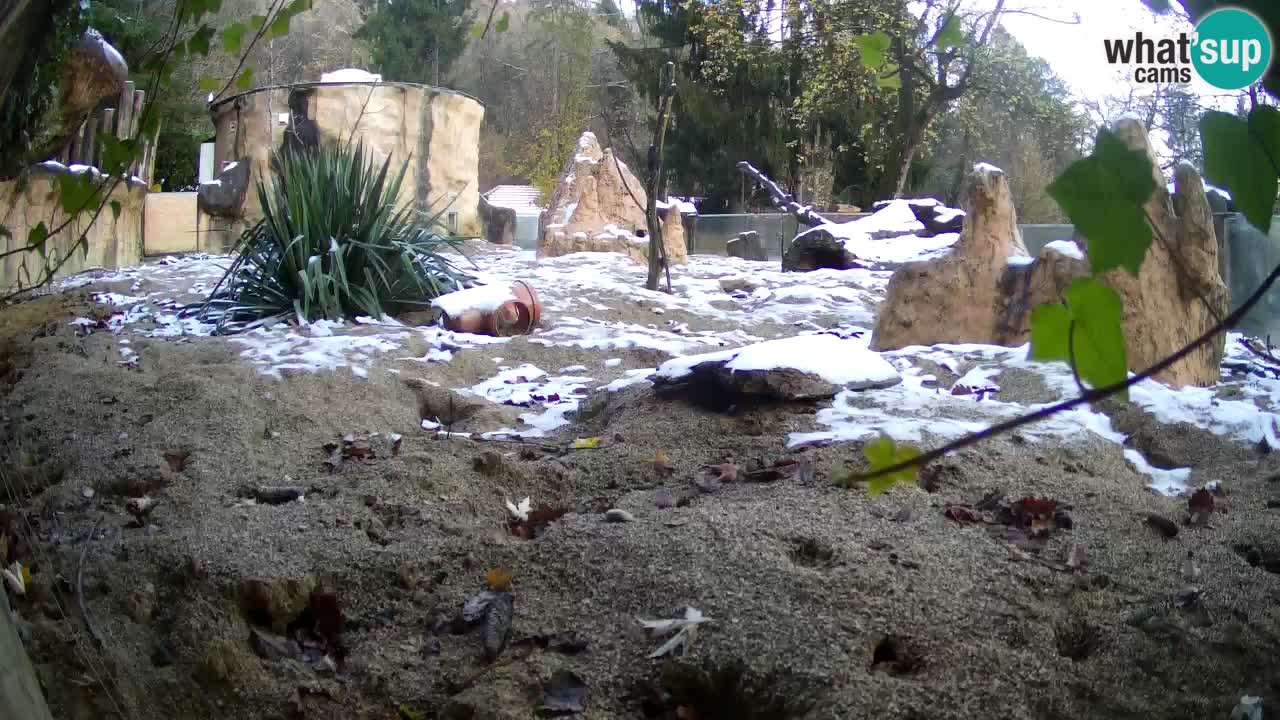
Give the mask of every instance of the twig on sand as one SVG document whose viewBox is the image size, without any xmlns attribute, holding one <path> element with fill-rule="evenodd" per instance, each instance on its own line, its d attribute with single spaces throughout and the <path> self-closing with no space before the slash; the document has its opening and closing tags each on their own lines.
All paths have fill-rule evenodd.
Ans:
<svg viewBox="0 0 1280 720">
<path fill-rule="evenodd" d="M 84 623 L 92 639 L 99 649 L 103 649 L 106 645 L 93 623 L 84 599 L 83 582 L 83 571 L 86 558 L 95 534 L 105 515 L 101 514 L 95 522 L 86 539 L 80 555 L 76 578 L 76 589 L 77 603 Z"/>
</svg>

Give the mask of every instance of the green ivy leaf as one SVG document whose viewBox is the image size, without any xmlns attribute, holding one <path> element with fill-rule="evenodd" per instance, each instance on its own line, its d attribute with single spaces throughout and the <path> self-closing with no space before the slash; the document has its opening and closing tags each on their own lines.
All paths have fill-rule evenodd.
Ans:
<svg viewBox="0 0 1280 720">
<path fill-rule="evenodd" d="M 1096 389 L 1124 381 L 1128 372 L 1124 333 L 1122 325 L 1122 301 L 1115 291 L 1094 278 L 1080 278 L 1073 283 L 1064 294 L 1073 324 L 1072 347 L 1077 372 L 1083 381 Z M 1127 401 L 1127 391 L 1121 396 Z"/>
<path fill-rule="evenodd" d="M 270 27 L 266 35 L 267 39 L 273 39 L 285 36 L 289 33 L 289 28 L 292 15 L 287 12 L 282 11 L 277 14 Z"/>
<path fill-rule="evenodd" d="M 1136 277 L 1152 240 L 1152 232 L 1143 207 L 1156 189 L 1151 160 L 1144 151 L 1130 149 L 1111 131 L 1104 129 L 1099 133 L 1093 154 L 1072 164 L 1049 186 L 1048 191 L 1078 230 L 1088 239 L 1087 251 L 1092 271 L 1095 275 L 1122 266 Z"/>
<path fill-rule="evenodd" d="M 252 87 L 254 70 L 252 67 L 245 67 L 236 81 L 237 88 L 243 90 L 247 90 Z"/>
<path fill-rule="evenodd" d="M 901 74 L 899 69 L 895 68 L 892 74 L 885 76 L 883 75 L 877 76 L 877 86 L 886 89 L 900 89 L 902 85 L 901 80 Z"/>
<path fill-rule="evenodd" d="M 855 42 L 859 49 L 861 59 L 864 67 L 874 70 L 881 68 L 885 62 L 885 54 L 891 43 L 889 36 L 882 30 L 875 33 L 856 37 Z"/>
<path fill-rule="evenodd" d="M 187 45 L 189 52 L 203 56 L 207 56 L 210 49 L 210 43 L 214 33 L 213 28 L 206 24 L 200 27 L 187 41 Z"/>
<path fill-rule="evenodd" d="M 116 200 L 110 201 L 110 208 L 114 220 L 118 222 L 122 211 L 122 204 Z"/>
<path fill-rule="evenodd" d="M 509 12 L 504 11 L 494 28 L 496 32 L 501 33 L 508 32 L 510 18 L 509 17 Z"/>
<path fill-rule="evenodd" d="M 292 16 L 313 9 L 313 0 L 292 0 L 292 1 L 285 11 L 289 13 Z"/>
<path fill-rule="evenodd" d="M 103 145 L 103 171 L 110 175 L 122 175 L 129 164 L 139 156 L 140 145 L 133 139 L 121 140 L 109 134 L 98 136 Z"/>
<path fill-rule="evenodd" d="M 222 82 L 216 78 L 211 76 L 202 76 L 199 80 L 199 90 L 202 92 L 215 92 L 222 86 Z"/>
<path fill-rule="evenodd" d="M 48 237 L 48 230 L 43 220 L 29 230 L 27 240 L 27 247 L 37 249 L 42 251 L 44 245 Z"/>
<path fill-rule="evenodd" d="M 1030 337 L 1030 359 L 1037 361 L 1053 361 L 1058 360 L 1069 361 L 1068 342 L 1071 320 L 1070 312 L 1066 306 L 1059 304 L 1041 304 L 1032 309 L 1030 320 L 1031 330 Z"/>
<path fill-rule="evenodd" d="M 239 54 L 241 50 L 244 35 L 248 28 L 242 23 L 237 22 L 225 28 L 222 32 L 221 36 L 224 49 L 229 53 L 234 54 Z"/>
<path fill-rule="evenodd" d="M 256 14 L 251 16 L 250 21 L 250 26 L 252 30 L 256 32 L 261 31 L 265 24 L 267 19 L 265 15 Z"/>
<path fill-rule="evenodd" d="M 896 444 L 894 440 L 886 435 L 882 435 L 863 446 L 863 454 L 870 464 L 870 471 L 875 472 L 915 458 L 920 455 L 920 451 L 913 446 Z M 917 481 L 917 468 L 912 467 L 868 480 L 868 495 L 877 496 L 898 482 L 912 483 Z"/>
<path fill-rule="evenodd" d="M 138 137 L 150 138 L 155 137 L 158 133 L 160 125 L 160 114 L 155 111 L 144 111 L 143 117 L 138 132 Z"/>
<path fill-rule="evenodd" d="M 965 40 L 963 25 L 957 15 L 952 14 L 937 34 L 935 45 L 938 49 L 957 48 L 962 46 Z"/>
<path fill-rule="evenodd" d="M 1254 110 L 1247 120 L 1219 111 L 1208 111 L 1201 120 L 1200 126 L 1205 158 L 1205 180 L 1223 187 L 1231 193 L 1234 203 L 1241 211 L 1248 222 L 1263 232 L 1269 232 L 1278 187 L 1277 174 L 1270 158 L 1280 159 L 1280 119 L 1276 110 L 1259 108 Z"/>
<path fill-rule="evenodd" d="M 482 39 L 484 32 L 484 24 L 478 23 L 473 25 L 469 33 L 472 39 Z"/>
<path fill-rule="evenodd" d="M 63 211 L 69 215 L 77 214 L 88 206 L 96 190 L 93 180 L 89 172 L 79 173 L 80 174 L 66 173 L 59 175 L 60 204 Z"/>
</svg>

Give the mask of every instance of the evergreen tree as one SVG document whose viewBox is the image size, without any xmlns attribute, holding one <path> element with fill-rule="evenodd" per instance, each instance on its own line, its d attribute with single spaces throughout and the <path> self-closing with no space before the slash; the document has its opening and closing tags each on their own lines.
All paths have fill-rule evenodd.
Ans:
<svg viewBox="0 0 1280 720">
<path fill-rule="evenodd" d="M 369 43 L 374 68 L 388 81 L 416 82 L 439 85 L 444 74 L 465 48 L 473 19 L 470 0 L 379 0 L 363 26 L 355 35 Z"/>
</svg>

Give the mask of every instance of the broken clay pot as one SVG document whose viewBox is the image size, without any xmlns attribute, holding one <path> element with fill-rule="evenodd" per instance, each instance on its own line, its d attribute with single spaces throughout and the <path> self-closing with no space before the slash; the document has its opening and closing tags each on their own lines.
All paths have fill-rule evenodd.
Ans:
<svg viewBox="0 0 1280 720">
<path fill-rule="evenodd" d="M 468 310 L 455 317 L 444 314 L 444 324 L 450 331 L 474 334 L 481 334 L 506 337 L 530 333 L 540 323 L 541 313 L 541 304 L 537 294 L 533 287 L 524 281 L 515 281 L 512 285 L 512 293 L 516 299 L 504 303 L 493 311 Z"/>
</svg>

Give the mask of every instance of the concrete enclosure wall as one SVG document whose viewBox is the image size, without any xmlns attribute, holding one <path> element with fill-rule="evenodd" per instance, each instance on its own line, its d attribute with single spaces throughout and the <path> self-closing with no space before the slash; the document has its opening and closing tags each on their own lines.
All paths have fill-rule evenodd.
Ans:
<svg viewBox="0 0 1280 720">
<path fill-rule="evenodd" d="M 106 201 L 119 203 L 120 213 L 116 218 L 108 206 L 104 207 L 95 222 L 92 212 L 82 212 L 64 228 L 46 241 L 45 250 L 51 263 L 64 261 L 55 277 L 62 277 L 95 267 L 117 267 L 135 264 L 141 260 L 143 249 L 143 211 L 148 189 L 140 184 L 119 182 Z M 26 179 L 0 183 L 0 223 L 8 229 L 11 237 L 0 239 L 6 251 L 17 249 L 27 244 L 30 231 L 42 222 L 50 232 L 61 225 L 68 217 L 61 207 L 60 176 L 68 172 L 65 168 L 35 166 Z M 21 252 L 5 257 L 0 267 L 0 294 L 7 294 L 40 279 L 45 261 L 35 252 Z M 72 249 L 83 232 L 88 252 Z"/>
<path fill-rule="evenodd" d="M 478 184 L 479 132 L 485 109 L 479 102 L 463 94 L 439 88 L 403 83 L 317 83 L 260 89 L 225 99 L 211 108 L 216 131 L 215 168 L 219 170 L 232 162 L 249 162 L 251 170 L 241 210 L 229 225 L 222 242 L 211 240 L 210 250 L 229 249 L 242 230 L 262 217 L 255 184 L 270 178 L 270 154 L 283 146 L 289 134 L 304 144 L 361 141 L 379 162 L 390 158 L 393 170 L 408 162 L 399 202 L 430 214 L 444 213 L 441 218 L 459 235 L 481 236 Z"/>
<path fill-rule="evenodd" d="M 144 255 L 155 255 L 195 251 L 201 249 L 200 230 L 197 220 L 197 194 L 193 192 L 164 192 L 147 194 L 144 206 Z"/>
</svg>

